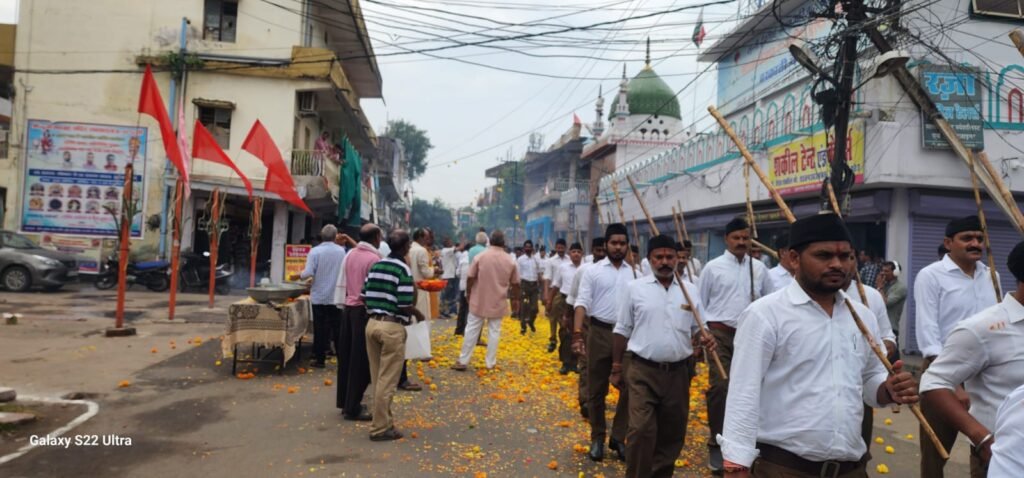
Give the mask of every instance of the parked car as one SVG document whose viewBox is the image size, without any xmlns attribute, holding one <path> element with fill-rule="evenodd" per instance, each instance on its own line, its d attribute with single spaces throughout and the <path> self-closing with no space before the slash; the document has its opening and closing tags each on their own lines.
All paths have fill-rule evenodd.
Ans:
<svg viewBox="0 0 1024 478">
<path fill-rule="evenodd" d="M 13 232 L 0 230 L 0 286 L 11 291 L 19 292 L 28 290 L 34 286 L 40 286 L 47 290 L 57 290 L 67 284 L 78 280 L 78 266 L 76 258 L 69 254 L 42 248 L 24 236 Z"/>
</svg>

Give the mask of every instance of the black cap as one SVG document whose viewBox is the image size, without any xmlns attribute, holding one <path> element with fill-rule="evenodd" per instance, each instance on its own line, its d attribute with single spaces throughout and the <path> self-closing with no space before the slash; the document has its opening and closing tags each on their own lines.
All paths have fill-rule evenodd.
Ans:
<svg viewBox="0 0 1024 478">
<path fill-rule="evenodd" d="M 740 230 L 749 229 L 749 226 L 745 220 L 741 218 L 735 218 L 725 225 L 725 234 L 727 235 L 735 231 Z"/>
<path fill-rule="evenodd" d="M 842 241 L 852 243 L 851 237 L 842 219 L 833 213 L 827 213 L 810 216 L 800 219 L 790 225 L 789 242 L 789 247 L 794 248 L 813 242 Z"/>
<path fill-rule="evenodd" d="M 1010 271 L 1018 282 L 1024 282 L 1024 242 L 1019 242 L 1010 252 L 1007 258 L 1007 266 Z"/>
<path fill-rule="evenodd" d="M 780 250 L 789 249 L 790 245 L 789 235 L 787 233 L 783 233 L 776 237 L 775 244 L 775 249 Z"/>
<path fill-rule="evenodd" d="M 667 235 L 660 234 L 651 238 L 648 242 L 647 256 L 649 256 L 655 250 L 661 248 L 666 248 L 675 250 L 676 241 Z"/>
<path fill-rule="evenodd" d="M 982 229 L 978 216 L 972 215 L 950 221 L 947 225 L 945 231 L 945 237 L 953 237 L 960 232 L 971 231 L 981 231 Z"/>
<path fill-rule="evenodd" d="M 679 242 L 676 242 L 675 244 L 675 248 L 677 252 L 684 251 L 685 249 L 685 245 Z"/>
<path fill-rule="evenodd" d="M 689 240 L 684 240 L 682 244 L 685 249 L 692 249 L 693 247 L 693 245 L 691 241 Z"/>
<path fill-rule="evenodd" d="M 620 223 L 612 223 L 607 226 L 605 232 L 604 236 L 606 240 L 612 236 L 618 234 L 627 236 L 626 237 L 627 244 L 629 241 L 629 237 L 628 230 L 624 224 Z"/>
<path fill-rule="evenodd" d="M 571 250 L 583 250 L 583 248 L 582 244 L 578 242 L 573 242 L 569 248 Z"/>
<path fill-rule="evenodd" d="M 600 236 L 596 237 L 594 237 L 591 242 L 591 246 L 592 248 L 597 247 L 604 247 L 605 245 L 605 238 Z"/>
<path fill-rule="evenodd" d="M 561 245 L 565 246 L 566 245 L 566 241 L 564 238 L 560 238 L 556 240 L 555 245 Z"/>
</svg>

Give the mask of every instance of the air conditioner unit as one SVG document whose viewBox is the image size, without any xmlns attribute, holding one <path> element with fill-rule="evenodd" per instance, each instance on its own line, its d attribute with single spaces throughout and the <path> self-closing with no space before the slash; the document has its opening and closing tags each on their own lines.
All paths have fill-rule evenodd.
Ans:
<svg viewBox="0 0 1024 478">
<path fill-rule="evenodd" d="M 314 92 L 298 92 L 298 110 L 299 114 L 304 116 L 309 115 L 317 115 L 316 96 Z"/>
</svg>

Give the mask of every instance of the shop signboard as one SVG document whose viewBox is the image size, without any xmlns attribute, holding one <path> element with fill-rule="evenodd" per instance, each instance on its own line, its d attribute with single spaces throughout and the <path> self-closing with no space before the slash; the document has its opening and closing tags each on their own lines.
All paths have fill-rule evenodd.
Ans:
<svg viewBox="0 0 1024 478">
<path fill-rule="evenodd" d="M 294 244 L 285 245 L 285 275 L 284 279 L 292 281 L 297 280 L 299 276 L 304 269 L 306 264 L 306 259 L 313 246 L 308 245 Z"/>
<path fill-rule="evenodd" d="M 788 142 L 771 147 L 768 152 L 769 180 L 782 196 L 820 190 L 823 180 L 829 176 L 830 171 L 829 162 L 830 152 L 834 146 L 832 137 L 825 131 L 819 131 L 810 136 L 802 136 Z M 861 121 L 850 126 L 847 138 L 846 152 L 849 164 L 855 175 L 855 184 L 863 183 L 864 165 L 864 125 Z"/>
<path fill-rule="evenodd" d="M 85 274 L 98 274 L 102 260 L 103 240 L 99 238 L 43 234 L 40 240 L 41 247 L 74 255 L 78 261 L 79 272 Z"/>
<path fill-rule="evenodd" d="M 961 66 L 955 67 L 947 65 L 921 65 L 919 69 L 920 81 L 928 95 L 967 148 L 976 151 L 984 150 L 984 134 L 982 116 L 982 83 L 980 73 L 977 68 Z M 933 122 L 922 112 L 922 143 L 924 148 L 935 149 L 952 149 Z"/>
<path fill-rule="evenodd" d="M 96 237 L 116 237 L 118 233 L 114 215 L 121 213 L 125 166 L 131 161 L 134 165 L 134 180 L 133 195 L 138 202 L 131 226 L 131 237 L 143 237 L 142 214 L 144 210 L 144 186 L 147 134 L 146 127 L 108 125 L 88 123 L 54 122 L 43 120 L 28 120 L 28 145 L 26 152 L 21 223 L 21 231 L 28 233 L 44 233 Z"/>
</svg>

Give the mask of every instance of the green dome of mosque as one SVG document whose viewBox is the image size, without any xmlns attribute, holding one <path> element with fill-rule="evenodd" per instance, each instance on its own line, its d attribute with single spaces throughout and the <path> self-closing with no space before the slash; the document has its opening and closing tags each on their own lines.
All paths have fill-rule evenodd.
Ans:
<svg viewBox="0 0 1024 478">
<path fill-rule="evenodd" d="M 627 99 L 630 115 L 656 115 L 674 118 L 681 120 L 680 107 L 676 94 L 649 66 L 645 66 L 633 79 L 628 82 L 627 90 Z M 611 106 L 609 119 L 614 118 L 619 95 L 616 95 Z"/>
</svg>

